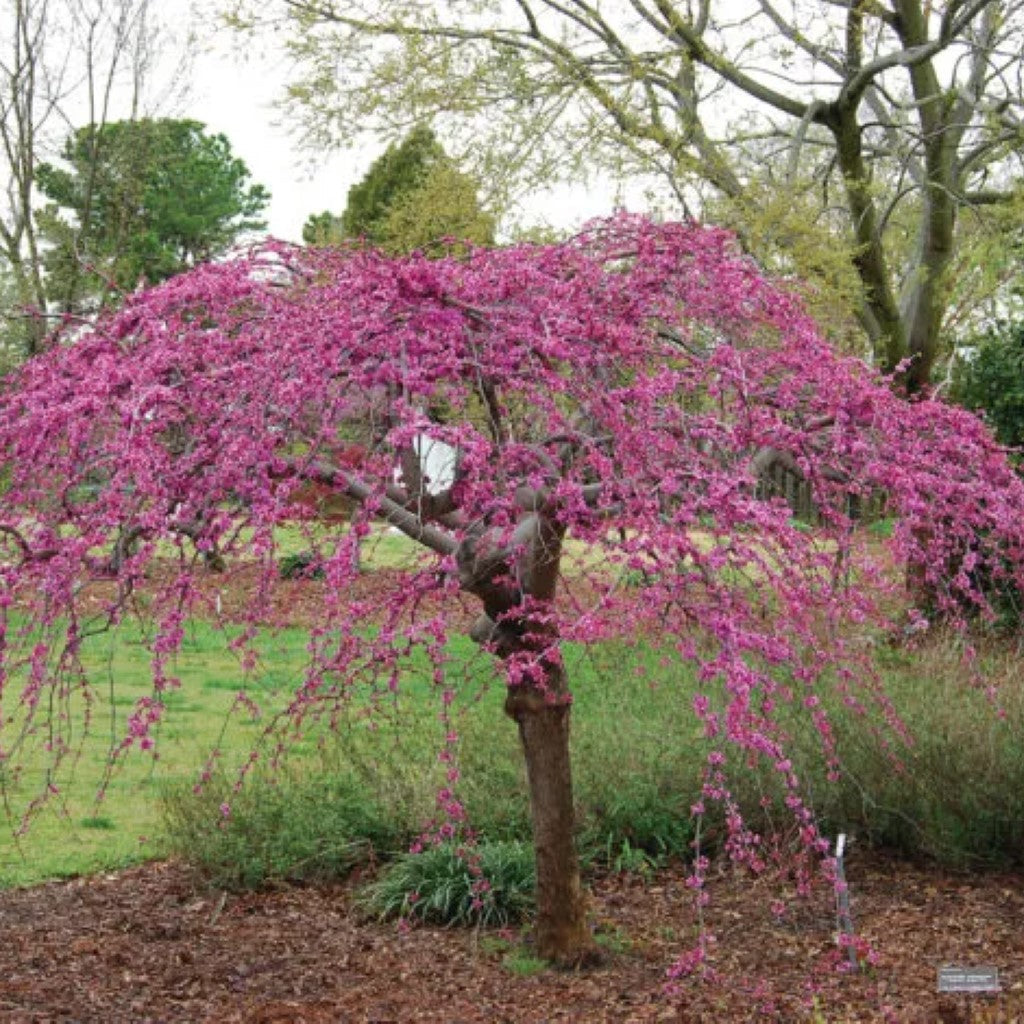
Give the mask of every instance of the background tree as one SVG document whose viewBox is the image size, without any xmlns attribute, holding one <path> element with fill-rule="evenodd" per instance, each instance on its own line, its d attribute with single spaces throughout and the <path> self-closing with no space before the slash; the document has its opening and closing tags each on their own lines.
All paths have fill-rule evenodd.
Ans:
<svg viewBox="0 0 1024 1024">
<path fill-rule="evenodd" d="M 226 136 L 206 134 L 201 124 L 191 120 L 143 119 L 80 128 L 67 140 L 62 157 L 68 169 L 46 164 L 38 166 L 38 189 L 52 202 L 38 215 L 42 234 L 52 247 L 46 255 L 48 295 L 68 312 L 106 293 L 110 284 L 129 291 L 141 281 L 155 284 L 196 263 L 225 253 L 244 233 L 266 226 L 259 216 L 270 198 L 263 186 L 251 183 L 247 166 L 233 154 Z"/>
<path fill-rule="evenodd" d="M 371 13 L 353 0 L 283 0 L 274 13 L 291 19 L 291 51 L 307 72 L 290 88 L 290 98 L 311 139 L 321 143 L 345 125 L 386 130 L 401 116 L 432 114 L 461 152 L 475 157 L 478 177 L 496 186 L 503 174 L 545 183 L 555 177 L 576 178 L 587 165 L 609 167 L 614 174 L 657 173 L 684 208 L 699 210 L 708 198 L 753 210 L 765 188 L 814 180 L 817 208 L 858 275 L 856 315 L 880 367 L 890 371 L 912 356 L 904 381 L 912 392 L 927 386 L 940 351 L 944 322 L 957 281 L 950 275 L 962 237 L 963 211 L 983 220 L 988 209 L 1013 200 L 1020 178 L 1024 5 L 1018 0 L 875 0 L 860 2 L 750 0 L 740 7 L 703 0 L 634 0 L 608 9 L 590 0 L 529 0 L 472 7 L 384 2 Z M 259 22 L 245 0 L 234 0 L 237 22 Z M 361 69 L 339 78 L 336 66 Z"/>
<path fill-rule="evenodd" d="M 336 244 L 344 239 L 363 238 L 391 253 L 410 252 L 448 237 L 483 245 L 492 244 L 494 239 L 494 219 L 480 208 L 476 186 L 471 177 L 460 171 L 437 140 L 432 130 L 421 126 L 409 133 L 401 143 L 392 145 L 376 160 L 362 180 L 350 189 L 346 208 L 339 218 L 326 212 L 309 217 L 303 229 L 303 239 L 311 244 Z"/>
<path fill-rule="evenodd" d="M 341 217 L 341 229 L 346 236 L 352 238 L 363 236 L 372 242 L 382 241 L 381 234 L 390 209 L 404 197 L 418 189 L 433 166 L 447 157 L 431 128 L 421 126 L 414 129 L 399 143 L 391 145 L 371 166 L 364 178 L 349 190 L 346 208 Z"/>
<path fill-rule="evenodd" d="M 150 0 L 11 0 L 0 19 L 0 178 L 4 183 L 0 223 L 0 269 L 9 284 L 3 311 L 8 347 L 19 346 L 25 355 L 34 353 L 48 329 L 43 245 L 35 219 L 38 164 L 55 153 L 68 124 L 84 122 L 101 127 L 118 105 L 129 118 L 174 99 L 175 90 L 187 81 L 189 41 L 176 39 Z M 36 317 L 25 315 L 28 308 L 36 310 Z"/>
<path fill-rule="evenodd" d="M 0 349 L 0 377 L 24 359 L 26 354 L 35 346 L 40 327 L 26 307 L 18 278 L 8 270 L 0 270 Z"/>
<path fill-rule="evenodd" d="M 312 246 L 338 245 L 345 239 L 341 226 L 341 218 L 327 211 L 316 214 L 310 214 L 302 228 L 302 238 L 305 243 Z"/>
<path fill-rule="evenodd" d="M 0 465 L 8 480 L 0 523 L 0 666 L 9 685 L 0 745 L 23 756 L 42 743 L 51 762 L 75 753 L 68 703 L 96 697 L 81 658 L 83 638 L 145 608 L 154 689 L 133 708 L 115 758 L 135 744 L 150 745 L 176 680 L 172 660 L 190 616 L 219 607 L 204 583 L 203 552 L 247 561 L 255 589 L 240 611 L 245 629 L 224 639 L 245 663 L 279 608 L 275 527 L 312 517 L 292 496 L 307 480 L 356 503 L 352 530 L 309 531 L 310 567 L 323 569 L 327 585 L 297 687 L 285 710 L 264 720 L 262 750 L 275 760 L 290 741 L 364 693 L 372 702 L 413 676 L 430 679 L 445 710 L 461 678 L 446 645 L 452 621 L 465 623 L 465 598 L 479 609 L 470 635 L 494 656 L 527 764 L 537 866 L 537 949 L 546 958 L 575 963 L 592 953 L 574 848 L 569 736 L 571 699 L 564 645 L 608 641 L 659 646 L 687 695 L 694 670 L 701 683 L 692 705 L 710 748 L 702 798 L 725 806 L 725 850 L 756 868 L 762 851 L 729 796 L 728 759 L 772 765 L 809 851 L 827 851 L 786 750 L 788 730 L 773 711 L 784 704 L 821 735 L 823 757 L 838 771 L 833 733 L 818 692 L 836 685 L 850 706 L 878 706 L 894 731 L 903 728 L 870 667 L 868 630 L 893 627 L 892 557 L 921 564 L 943 610 L 962 622 L 961 607 L 985 605 L 974 581 L 982 570 L 1024 580 L 1024 484 L 982 424 L 965 410 L 930 402 L 906 403 L 858 361 L 837 358 L 788 294 L 765 281 L 724 232 L 619 218 L 561 245 L 473 250 L 462 258 L 388 257 L 373 249 L 272 248 L 263 256 L 201 267 L 157 289 L 131 296 L 78 341 L 27 363 L 0 398 Z M 390 523 L 424 548 L 423 560 L 370 607 L 356 599 L 354 549 L 374 518 Z M 778 461 L 803 468 L 823 520 L 813 532 L 795 528 L 785 503 L 758 498 L 759 470 Z M 856 542 L 845 511 L 849 494 L 885 492 L 896 523 L 889 553 Z M 452 480 L 426 480 L 418 453 L 426 437 L 459 452 Z M 451 764 L 436 835 L 447 839 L 464 827 L 456 766 Z M 114 530 L 132 530 L 138 546 L 111 570 L 103 553 Z M 697 858 L 690 884 L 699 892 L 705 864 Z M 648 586 L 622 585 L 640 572 Z M 146 582 L 154 558 L 164 567 Z"/>
<path fill-rule="evenodd" d="M 1024 448 L 1024 320 L 998 324 L 976 339 L 974 344 L 964 349 L 958 361 L 951 397 L 972 410 L 982 411 L 1001 442 L 1018 449 Z"/>
</svg>

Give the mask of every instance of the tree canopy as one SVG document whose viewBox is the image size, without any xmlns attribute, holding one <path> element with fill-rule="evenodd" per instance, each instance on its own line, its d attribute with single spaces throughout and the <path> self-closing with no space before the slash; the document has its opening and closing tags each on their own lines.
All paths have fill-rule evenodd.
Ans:
<svg viewBox="0 0 1024 1024">
<path fill-rule="evenodd" d="M 53 247 L 46 256 L 48 297 L 68 310 L 107 294 L 112 286 L 127 292 L 142 282 L 155 284 L 201 261 L 224 254 L 245 233 L 266 226 L 260 216 L 270 198 L 262 185 L 251 184 L 247 165 L 233 154 L 226 136 L 206 134 L 203 124 L 189 120 L 145 119 L 79 127 L 67 140 L 62 154 L 65 167 L 45 163 L 37 169 L 39 191 L 51 202 L 38 216 L 43 235 Z"/>
<path fill-rule="evenodd" d="M 347 206 L 339 218 L 327 211 L 310 216 L 303 228 L 303 240 L 310 244 L 336 244 L 345 239 L 363 239 L 393 253 L 410 252 L 447 238 L 478 244 L 491 244 L 494 240 L 494 219 L 480 207 L 475 182 L 456 166 L 429 128 L 422 126 L 412 130 L 400 143 L 391 145 L 372 165 L 363 179 L 349 189 Z"/>
<path fill-rule="evenodd" d="M 542 956 L 575 963 L 591 950 L 574 851 L 568 736 L 572 697 L 561 645 L 619 640 L 657 646 L 684 679 L 695 667 L 700 683 L 692 709 L 709 745 L 703 799 L 726 807 L 727 851 L 756 868 L 761 848 L 734 808 L 728 782 L 732 752 L 773 765 L 808 850 L 826 851 L 773 709 L 790 704 L 820 736 L 822 757 L 840 770 L 821 692 L 835 686 L 853 708 L 878 705 L 897 736 L 904 728 L 870 668 L 871 630 L 889 627 L 906 603 L 891 558 L 918 566 L 942 613 L 987 608 L 979 578 L 1024 579 L 1024 483 L 976 416 L 936 401 L 906 402 L 862 362 L 834 354 L 788 291 L 766 280 L 725 231 L 619 217 L 560 245 L 473 250 L 456 258 L 388 257 L 373 249 L 265 248 L 247 258 L 204 266 L 130 298 L 77 340 L 29 362 L 5 386 L 0 404 L 0 460 L 6 485 L 0 524 L 0 685 L 14 690 L 0 727 L 0 758 L 44 742 L 52 760 L 71 755 L 77 738 L 60 709 L 91 698 L 93 685 L 80 659 L 82 638 L 146 609 L 153 690 L 136 704 L 116 754 L 151 744 L 169 692 L 179 686 L 172 660 L 190 615 L 214 614 L 204 581 L 206 555 L 246 562 L 257 581 L 232 645 L 246 664 L 256 635 L 276 621 L 276 526 L 312 516 L 295 489 L 309 481 L 356 503 L 352 529 L 310 533 L 311 561 L 326 574 L 325 599 L 288 709 L 265 720 L 258 757 L 270 757 L 359 694 L 401 689 L 408 653 L 420 650 L 443 707 L 460 681 L 445 644 L 467 601 L 477 609 L 470 635 L 497 659 L 526 759 L 538 866 L 537 943 Z M 374 604 L 353 603 L 354 548 L 376 518 L 422 545 L 424 560 Z M 779 462 L 809 480 L 822 522 L 812 531 L 798 527 L 784 501 L 760 496 L 758 477 Z M 847 513 L 849 495 L 879 494 L 897 520 L 887 554 L 860 543 Z M 426 479 L 420 454 L 426 440 L 445 443 L 458 454 L 450 479 Z M 455 768 L 440 799 L 446 836 L 465 827 Z M 922 608 L 910 611 L 912 628 L 927 626 Z M 700 891 L 704 866 L 697 860 L 691 884 Z"/>
<path fill-rule="evenodd" d="M 372 12 L 353 0 L 290 0 L 274 9 L 292 24 L 291 48 L 300 69 L 288 92 L 295 112 L 317 144 L 343 137 L 348 126 L 389 130 L 404 117 L 431 115 L 489 182 L 546 184 L 556 177 L 576 181 L 588 168 L 606 167 L 619 177 L 655 173 L 683 209 L 702 212 L 709 202 L 743 232 L 752 215 L 762 222 L 749 240 L 767 254 L 787 254 L 800 274 L 825 270 L 824 285 L 835 280 L 835 269 L 805 258 L 803 230 L 794 233 L 787 203 L 764 204 L 764 192 L 790 194 L 828 234 L 853 267 L 859 287 L 850 300 L 879 365 L 890 372 L 910 356 L 905 383 L 911 391 L 927 387 L 957 289 L 991 261 L 967 260 L 964 274 L 957 273 L 961 247 L 992 244 L 1000 237 L 998 209 L 1020 202 L 1024 7 L 1018 0 L 886 0 L 864 3 L 799 0 L 784 6 L 769 0 L 717 5 L 708 0 L 641 0 L 605 6 L 586 0 L 520 0 L 513 4 L 378 4 Z M 240 22 L 258 23 L 267 6 L 234 0 Z"/>
</svg>

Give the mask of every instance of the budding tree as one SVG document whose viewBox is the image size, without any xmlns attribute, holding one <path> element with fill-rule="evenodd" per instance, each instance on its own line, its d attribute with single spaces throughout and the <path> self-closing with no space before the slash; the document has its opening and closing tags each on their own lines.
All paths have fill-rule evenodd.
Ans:
<svg viewBox="0 0 1024 1024">
<path fill-rule="evenodd" d="M 589 0 L 425 3 L 381 2 L 371 10 L 354 0 L 284 0 L 271 7 L 235 0 L 229 6 L 242 17 L 289 22 L 298 71 L 288 93 L 294 109 L 317 144 L 372 127 L 392 132 L 411 117 L 426 117 L 478 163 L 478 177 L 493 184 L 510 174 L 546 184 L 555 176 L 576 180 L 588 168 L 603 166 L 624 179 L 639 173 L 658 175 L 683 206 L 707 200 L 738 225 L 761 222 L 749 240 L 760 256 L 781 250 L 800 274 L 824 269 L 826 284 L 837 279 L 830 247 L 844 251 L 860 282 L 853 306 L 880 365 L 890 372 L 909 355 L 907 386 L 916 391 L 928 384 L 952 300 L 978 304 L 995 283 L 978 286 L 979 267 L 992 268 L 991 239 L 1005 232 L 999 210 L 1020 202 L 1024 7 L 1018 0 L 759 0 L 714 4 L 709 0 L 639 0 L 605 5 Z M 809 226 L 794 227 L 789 204 L 769 201 L 780 192 L 789 193 L 834 240 L 808 259 Z M 958 256 L 966 245 L 989 246 L 989 255 L 960 267 Z"/>
<path fill-rule="evenodd" d="M 698 690 L 683 689 L 716 752 L 708 764 L 705 798 L 731 802 L 721 754 L 730 744 L 776 767 L 809 848 L 822 845 L 772 709 L 788 701 L 819 729 L 825 758 L 836 758 L 822 688 L 875 692 L 858 653 L 863 632 L 893 608 L 890 579 L 855 536 L 845 512 L 849 494 L 884 493 L 897 520 L 893 551 L 923 567 L 939 603 L 952 613 L 984 601 L 976 583 L 987 572 L 1021 577 L 1023 486 L 982 424 L 969 413 L 933 402 L 906 403 L 861 363 L 833 355 L 789 294 L 765 280 L 725 232 L 622 218 L 598 224 L 564 245 L 471 251 L 462 259 L 279 247 L 189 273 L 130 299 L 79 339 L 31 362 L 6 386 L 0 408 L 0 452 L 6 488 L 0 526 L 0 683 L 5 689 L 0 758 L 9 761 L 44 729 L 51 758 L 70 748 L 66 703 L 93 695 L 79 652 L 84 635 L 122 620 L 142 590 L 152 619 L 152 693 L 136 706 L 122 746 L 148 745 L 175 680 L 170 661 L 188 616 L 212 614 L 203 582 L 205 553 L 258 568 L 241 645 L 274 620 L 275 527 L 309 513 L 295 495 L 306 481 L 355 503 L 354 521 L 314 552 L 327 583 L 306 665 L 286 711 L 266 724 L 267 740 L 290 737 L 376 682 L 401 687 L 402 652 L 421 646 L 445 702 L 457 679 L 446 648 L 452 607 L 477 606 L 472 636 L 492 654 L 506 684 L 505 710 L 518 727 L 528 776 L 537 863 L 537 944 L 543 957 L 578 962 L 591 951 L 574 845 L 569 737 L 572 697 L 561 645 L 627 637 L 662 648 L 668 660 L 697 665 Z M 428 558 L 372 608 L 355 600 L 353 549 L 376 518 L 420 544 Z M 822 524 L 813 531 L 797 528 L 783 502 L 758 495 L 757 476 L 775 461 L 798 469 L 812 485 Z M 421 456 L 425 438 L 457 452 L 454 472 L 426 480 Z M 729 813 L 729 847 L 739 856 L 758 850 L 737 814 Z M 449 831 L 461 827 L 457 784 L 445 797 Z M 645 587 L 624 586 L 626 574 L 643 575 Z M 128 537 L 112 566 L 110 545 Z"/>
</svg>

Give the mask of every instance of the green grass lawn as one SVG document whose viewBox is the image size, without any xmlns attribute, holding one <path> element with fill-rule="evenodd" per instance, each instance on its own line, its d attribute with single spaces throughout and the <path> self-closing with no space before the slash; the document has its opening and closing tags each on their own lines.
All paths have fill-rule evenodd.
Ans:
<svg viewBox="0 0 1024 1024">
<path fill-rule="evenodd" d="M 412 568 L 425 559 L 434 559 L 434 555 L 406 536 L 394 530 L 377 525 L 361 543 L 361 563 L 368 568 Z M 279 527 L 274 531 L 279 560 L 309 549 L 312 543 L 329 543 L 343 533 L 345 527 L 313 522 L 300 525 L 294 524 Z"/>
<path fill-rule="evenodd" d="M 258 667 L 246 675 L 224 636 L 207 623 L 192 622 L 170 672 L 182 679 L 182 687 L 165 695 L 166 712 L 154 754 L 132 749 L 112 774 L 100 802 L 96 799 L 135 702 L 151 692 L 149 658 L 137 625 L 89 640 L 82 657 L 93 689 L 88 736 L 81 738 L 86 705 L 78 695 L 56 713 L 61 728 L 71 733 L 74 752 L 53 773 L 41 730 L 0 771 L 6 822 L 0 822 L 0 887 L 109 869 L 166 853 L 160 794 L 187 791 L 214 749 L 219 751 L 218 767 L 229 780 L 259 742 L 269 716 L 284 706 L 303 676 L 308 634 L 294 628 L 260 638 Z M 824 696 L 834 715 L 841 761 L 850 772 L 841 786 L 825 785 L 816 739 L 805 715 L 791 714 L 794 761 L 810 786 L 815 808 L 830 828 L 847 828 L 885 843 L 965 862 L 1024 847 L 1024 701 L 1019 684 L 1007 686 L 1007 718 L 998 719 L 982 694 L 962 688 L 955 646 L 938 644 L 928 658 L 881 645 L 876 660 L 917 741 L 901 754 L 910 774 L 900 778 L 838 697 Z M 685 852 L 688 808 L 696 797 L 707 746 L 690 708 L 695 685 L 692 670 L 644 644 L 609 642 L 587 649 L 568 647 L 565 653 L 574 694 L 573 757 L 582 831 L 593 850 L 603 847 L 608 862 L 629 862 L 634 850 Z M 429 816 L 444 771 L 437 759 L 446 730 L 423 653 L 415 653 L 403 663 L 399 695 L 363 690 L 339 718 L 336 732 L 315 724 L 291 744 L 290 771 L 315 778 L 333 772 L 361 782 L 382 805 L 408 809 L 410 832 Z M 476 825 L 495 838 L 521 838 L 527 826 L 527 807 L 515 729 L 502 713 L 503 691 L 495 665 L 464 636 L 450 640 L 448 672 L 459 694 L 453 711 L 461 739 L 462 795 Z M 404 537 L 381 531 L 366 542 L 363 560 L 368 569 L 404 565 L 417 551 Z M 755 811 L 763 795 L 774 792 L 771 771 L 747 769 L 737 757 L 737 795 Z M 993 654 L 988 672 L 1012 683 L 1018 676 L 1019 654 Z M 27 804 L 50 784 L 57 790 L 33 815 L 27 834 L 15 836 Z M 309 544 L 302 530 L 287 530 L 279 540 L 282 556 L 302 550 Z M 235 704 L 241 688 L 264 710 L 259 722 Z M 2 711 L 10 715 L 20 688 L 14 679 L 5 688 Z"/>
<path fill-rule="evenodd" d="M 149 656 L 136 626 L 89 640 L 82 657 L 94 687 L 89 734 L 76 742 L 76 753 L 51 774 L 49 755 L 40 742 L 27 745 L 20 758 L 24 766 L 15 778 L 9 770 L 2 778 L 8 819 L 0 833 L 0 886 L 23 885 L 49 878 L 95 872 L 163 854 L 159 793 L 166 786 L 194 780 L 214 748 L 221 752 L 217 765 L 230 778 L 257 743 L 268 716 L 284 705 L 302 676 L 308 634 L 293 628 L 262 638 L 258 669 L 245 677 L 224 636 L 205 622 L 191 622 L 172 670 L 181 680 L 181 688 L 165 694 L 166 711 L 153 753 L 132 749 L 110 775 L 101 801 L 95 799 L 106 778 L 110 754 L 124 736 L 126 720 L 139 697 L 149 694 Z M 438 721 L 439 697 L 427 681 L 428 665 L 422 651 L 414 651 L 403 667 L 400 693 L 354 701 L 336 734 L 317 724 L 289 748 L 292 767 L 344 758 L 369 777 L 386 770 L 393 786 L 408 784 L 428 801 L 442 776 L 436 755 L 443 745 L 444 725 Z M 466 761 L 490 762 L 490 783 L 495 771 L 506 773 L 514 789 L 521 773 L 515 729 L 502 712 L 503 693 L 492 661 L 467 638 L 456 636 L 450 642 L 450 674 L 460 693 L 452 712 L 467 743 Z M 569 649 L 567 659 L 576 694 L 577 746 L 598 749 L 609 729 L 621 729 L 627 706 L 637 695 L 629 684 L 609 693 L 609 683 L 644 660 L 653 671 L 654 656 L 615 645 L 596 651 Z M 672 699 L 674 710 L 666 707 L 665 693 L 649 721 L 634 710 L 633 760 L 648 763 L 659 758 L 673 739 L 669 724 L 682 725 L 688 714 L 685 704 Z M 14 837 L 26 804 L 50 781 L 59 790 L 34 814 L 27 834 Z M 234 707 L 236 694 L 244 688 L 265 710 L 260 721 Z M 68 710 L 79 731 L 85 704 L 75 699 Z M 472 765 L 467 766 L 469 788 L 475 784 Z"/>
<path fill-rule="evenodd" d="M 153 753 L 131 750 L 113 772 L 107 772 L 111 754 L 124 738 L 127 718 L 140 698 L 151 694 L 149 659 L 138 627 L 125 625 L 116 632 L 91 639 L 82 655 L 93 693 L 87 710 L 80 693 L 58 715 L 61 729 L 70 733 L 73 752 L 52 772 L 42 729 L 37 729 L 0 769 L 0 887 L 101 870 L 159 856 L 164 851 L 158 795 L 162 787 L 183 779 L 195 779 L 214 749 L 221 753 L 216 764 L 228 774 L 238 768 L 256 743 L 264 726 L 234 706 L 240 688 L 254 695 L 267 716 L 284 705 L 298 683 L 306 660 L 307 632 L 289 629 L 261 639 L 259 669 L 245 676 L 237 655 L 228 649 L 227 638 L 205 623 L 193 622 L 170 671 L 182 681 L 181 689 L 164 694 L 166 711 Z M 413 567 L 423 550 L 402 535 L 380 527 L 362 543 L 362 562 L 367 569 Z M 286 526 L 276 531 L 279 559 L 306 550 L 312 542 L 328 540 L 337 528 L 313 524 Z M 48 785 L 56 790 L 32 813 L 29 830 L 19 835 L 27 807 Z M 16 704 L 19 687 L 14 679 L 5 688 L 1 711 L 10 716 Z M 294 744 L 293 753 L 300 758 L 315 745 L 310 738 Z M 87 738 L 79 739 L 87 713 L 90 720 Z M 9 730 L 4 743 L 13 744 Z"/>
<path fill-rule="evenodd" d="M 127 718 L 139 698 L 150 693 L 149 656 L 136 629 L 126 626 L 114 634 L 93 638 L 83 654 L 86 670 L 95 688 L 88 736 L 78 739 L 87 708 L 81 698 L 73 698 L 68 709 L 74 732 L 71 742 L 74 753 L 51 775 L 48 754 L 39 735 L 30 738 L 16 778 L 9 767 L 1 776 L 7 820 L 0 832 L 0 885 L 24 884 L 44 878 L 93 871 L 161 854 L 157 791 L 171 779 L 195 776 L 213 749 L 221 750 L 226 767 L 237 766 L 257 737 L 261 724 L 238 712 L 228 715 L 242 686 L 273 708 L 293 683 L 293 671 L 301 662 L 306 635 L 298 631 L 282 633 L 263 646 L 261 668 L 244 680 L 237 656 L 226 648 L 225 638 L 203 623 L 193 623 L 172 670 L 183 680 L 181 689 L 165 693 L 166 715 L 157 732 L 154 753 L 130 750 L 106 781 L 109 757 L 125 735 Z M 50 782 L 59 790 L 33 816 L 28 834 L 19 839 L 14 836 L 26 805 Z M 8 688 L 6 703 L 15 699 L 13 688 Z M 106 782 L 103 798 L 97 803 L 97 796 Z"/>
</svg>

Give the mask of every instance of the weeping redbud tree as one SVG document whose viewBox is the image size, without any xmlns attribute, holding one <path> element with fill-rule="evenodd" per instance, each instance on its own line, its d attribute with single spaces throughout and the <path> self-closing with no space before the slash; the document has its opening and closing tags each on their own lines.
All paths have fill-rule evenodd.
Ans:
<svg viewBox="0 0 1024 1024">
<path fill-rule="evenodd" d="M 727 805 L 728 848 L 738 855 L 757 847 L 732 804 L 725 767 L 730 747 L 775 766 L 808 848 L 825 848 L 788 759 L 775 711 L 784 701 L 813 720 L 832 766 L 836 755 L 822 693 L 827 686 L 880 702 L 861 641 L 895 607 L 911 626 L 925 613 L 893 598 L 902 584 L 875 563 L 848 515 L 854 499 L 883 501 L 896 522 L 889 556 L 913 567 L 936 612 L 962 620 L 969 609 L 988 610 L 982 581 L 1022 582 L 1024 488 L 986 429 L 974 416 L 934 401 L 905 402 L 863 364 L 834 355 L 785 289 L 766 280 L 721 231 L 621 217 L 594 225 L 564 245 L 474 251 L 457 259 L 391 258 L 363 249 L 331 251 L 272 246 L 230 263 L 206 266 L 136 296 L 84 334 L 57 346 L 6 381 L 0 415 L 4 494 L 0 528 L 2 638 L 0 756 L 9 764 L 32 736 L 43 736 L 55 760 L 77 739 L 63 708 L 77 696 L 88 702 L 93 684 L 80 657 L 84 636 L 120 622 L 143 592 L 151 622 L 152 691 L 131 714 L 121 748 L 151 745 L 188 618 L 213 614 L 203 581 L 212 567 L 244 562 L 255 578 L 234 644 L 244 650 L 274 618 L 278 527 L 311 517 L 296 495 L 304 485 L 348 499 L 355 512 L 313 550 L 325 577 L 323 605 L 288 707 L 266 726 L 268 740 L 297 734 L 315 715 L 328 718 L 362 686 L 400 687 L 401 654 L 420 645 L 447 701 L 453 684 L 447 609 L 471 600 L 479 615 L 470 632 L 504 674 L 506 711 L 519 730 L 529 786 L 537 869 L 536 943 L 545 958 L 576 963 L 590 952 L 574 839 L 569 734 L 572 699 L 562 649 L 629 636 L 695 666 L 685 691 L 713 749 L 704 794 Z M 356 599 L 357 546 L 376 520 L 391 524 L 429 554 L 372 607 Z M 817 523 L 808 530 L 762 484 L 774 465 L 801 476 L 813 493 Z M 423 453 L 432 444 L 453 455 L 440 473 Z"/>
</svg>

